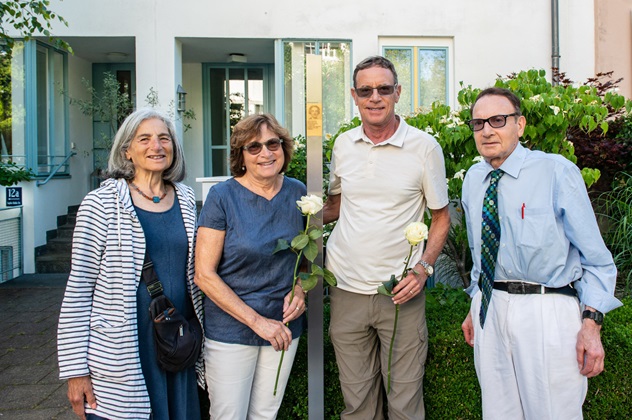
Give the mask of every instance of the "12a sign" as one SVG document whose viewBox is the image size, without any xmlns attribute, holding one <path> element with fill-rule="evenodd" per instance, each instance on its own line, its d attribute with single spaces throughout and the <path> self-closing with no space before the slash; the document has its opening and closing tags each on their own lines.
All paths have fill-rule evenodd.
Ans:
<svg viewBox="0 0 632 420">
<path fill-rule="evenodd" d="M 22 206 L 22 187 L 6 187 L 6 206 Z"/>
</svg>

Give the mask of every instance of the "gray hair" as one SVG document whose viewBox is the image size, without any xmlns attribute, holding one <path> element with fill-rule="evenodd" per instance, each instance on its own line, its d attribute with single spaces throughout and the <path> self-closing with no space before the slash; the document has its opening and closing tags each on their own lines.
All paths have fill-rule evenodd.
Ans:
<svg viewBox="0 0 632 420">
<path fill-rule="evenodd" d="M 357 78 L 357 73 L 363 70 L 374 67 L 380 67 L 388 70 L 392 73 L 394 80 L 394 84 L 397 85 L 398 83 L 398 76 L 393 63 L 385 57 L 376 55 L 366 58 L 359 63 L 355 68 L 353 75 L 353 80 L 354 88 L 356 88 Z"/>
<path fill-rule="evenodd" d="M 112 148 L 110 153 L 106 178 L 123 178 L 127 180 L 133 179 L 135 175 L 135 168 L 133 163 L 125 157 L 126 153 L 141 123 L 146 120 L 151 119 L 158 119 L 164 122 L 167 128 L 173 144 L 173 161 L 171 165 L 163 174 L 163 180 L 170 182 L 177 182 L 182 181 L 185 177 L 185 165 L 183 147 L 176 134 L 175 127 L 170 118 L 164 114 L 152 108 L 142 108 L 135 111 L 128 116 L 121 125 L 115 136 Z"/>
</svg>

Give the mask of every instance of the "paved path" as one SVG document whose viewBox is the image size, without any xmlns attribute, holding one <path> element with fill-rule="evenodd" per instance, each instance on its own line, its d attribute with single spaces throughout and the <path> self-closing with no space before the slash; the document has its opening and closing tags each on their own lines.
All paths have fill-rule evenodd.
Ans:
<svg viewBox="0 0 632 420">
<path fill-rule="evenodd" d="M 5 283 L 0 283 L 0 420 L 77 420 L 66 397 L 67 385 L 58 379 L 56 343 L 56 333 L 59 311 L 68 274 L 45 274 L 43 275 L 25 275 Z"/>
</svg>

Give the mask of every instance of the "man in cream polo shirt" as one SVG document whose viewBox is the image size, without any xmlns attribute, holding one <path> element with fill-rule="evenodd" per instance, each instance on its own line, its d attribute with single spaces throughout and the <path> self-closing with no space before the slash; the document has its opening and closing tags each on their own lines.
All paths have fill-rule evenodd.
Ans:
<svg viewBox="0 0 632 420">
<path fill-rule="evenodd" d="M 407 124 L 394 112 L 401 90 L 393 64 L 382 56 L 364 59 L 354 70 L 354 87 L 351 92 L 362 119 L 362 125 L 339 136 L 333 150 L 329 193 L 323 212 L 324 223 L 338 220 L 327 245 L 327 266 L 336 276 L 339 285 L 331 290 L 331 321 L 330 333 L 335 350 L 346 408 L 341 414 L 342 419 L 382 419 L 382 387 L 386 384 L 389 348 L 392 336 L 396 304 L 400 305 L 397 333 L 392 357 L 391 388 L 388 396 L 389 419 L 423 419 L 425 415 L 423 403 L 422 385 L 427 348 L 424 285 L 445 242 L 450 224 L 444 160 L 441 148 L 433 137 Z M 416 247 L 411 258 L 413 269 L 393 291 L 393 299 L 377 293 L 377 288 L 393 274 L 400 276 L 410 246 L 403 232 L 410 222 L 422 221 L 426 206 L 431 210 L 432 222 L 427 243 Z"/>
</svg>

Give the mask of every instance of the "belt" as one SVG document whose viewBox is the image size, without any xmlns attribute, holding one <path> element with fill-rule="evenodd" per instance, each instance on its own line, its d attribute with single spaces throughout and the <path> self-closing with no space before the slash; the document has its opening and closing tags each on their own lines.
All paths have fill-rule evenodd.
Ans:
<svg viewBox="0 0 632 420">
<path fill-rule="evenodd" d="M 504 291 L 510 294 L 561 294 L 576 297 L 577 295 L 577 291 L 570 284 L 559 288 L 552 288 L 537 284 L 521 282 L 493 282 L 493 289 Z"/>
</svg>

